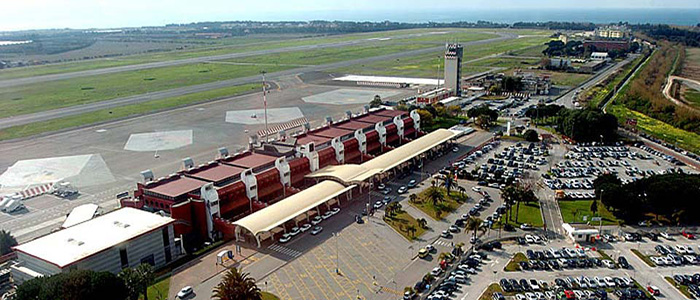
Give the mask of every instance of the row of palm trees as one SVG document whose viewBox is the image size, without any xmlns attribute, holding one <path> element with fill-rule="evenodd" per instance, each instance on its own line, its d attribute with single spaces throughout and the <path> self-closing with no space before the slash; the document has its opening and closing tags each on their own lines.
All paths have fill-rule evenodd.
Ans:
<svg viewBox="0 0 700 300">
<path fill-rule="evenodd" d="M 262 291 L 258 288 L 255 280 L 246 273 L 242 273 L 236 268 L 231 268 L 226 273 L 219 284 L 213 289 L 212 298 L 218 300 L 262 300 Z"/>
</svg>

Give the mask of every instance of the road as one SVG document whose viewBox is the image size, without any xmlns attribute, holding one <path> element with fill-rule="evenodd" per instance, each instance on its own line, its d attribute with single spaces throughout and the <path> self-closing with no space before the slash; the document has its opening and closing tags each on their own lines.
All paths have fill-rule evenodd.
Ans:
<svg viewBox="0 0 700 300">
<path fill-rule="evenodd" d="M 628 55 L 628 57 L 622 61 L 608 66 L 587 81 L 575 88 L 570 90 L 559 98 L 556 103 L 563 105 L 568 108 L 574 108 L 574 101 L 573 97 L 575 92 L 587 89 L 597 84 L 621 68 L 629 63 L 637 57 L 637 55 Z"/>
<path fill-rule="evenodd" d="M 74 106 L 0 119 L 0 129 L 75 115 L 111 108 L 154 100 L 200 92 L 237 85 L 259 82 L 260 76 L 244 77 L 184 87 L 113 99 L 89 104 Z M 269 80 L 273 81 L 281 77 L 297 74 L 339 68 L 357 64 L 364 64 L 435 52 L 442 50 L 444 46 L 434 47 L 391 54 L 312 66 L 275 72 L 266 74 Z M 505 33 L 499 33 L 501 37 L 463 43 L 464 46 L 477 45 L 517 38 L 515 34 Z M 108 69 L 91 70 L 90 72 L 104 72 Z M 179 63 L 180 61 L 161 62 L 164 63 Z M 141 65 L 125 66 L 135 68 Z M 269 50 L 265 53 L 275 53 Z M 206 57 L 206 61 L 213 58 Z M 97 73 L 93 75 L 100 75 L 103 73 Z M 65 73 L 66 76 L 73 73 Z"/>
<path fill-rule="evenodd" d="M 671 90 L 674 81 L 678 81 L 683 82 L 690 87 L 697 90 L 700 90 L 700 82 L 692 79 L 672 75 L 668 77 L 663 89 L 663 95 L 668 99 L 674 104 L 697 112 L 696 108 L 695 108 L 680 100 L 675 98 L 671 94 Z"/>
</svg>

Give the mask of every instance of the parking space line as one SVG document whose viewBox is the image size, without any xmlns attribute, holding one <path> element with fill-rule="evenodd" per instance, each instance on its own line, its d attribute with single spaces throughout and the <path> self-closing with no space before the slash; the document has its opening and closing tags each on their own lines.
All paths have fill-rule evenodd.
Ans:
<svg viewBox="0 0 700 300">
<path fill-rule="evenodd" d="M 281 269 L 290 280 L 295 287 L 299 292 L 300 295 L 304 295 L 306 297 L 310 297 L 316 300 L 316 296 L 312 294 L 311 290 L 308 287 L 297 271 L 296 271 L 292 265 L 293 264 L 287 264 L 287 265 L 281 268 Z M 303 292 L 301 288 L 299 288 L 299 284 L 300 286 L 301 284 L 306 291 L 306 293 Z M 293 272 L 295 276 L 290 276 L 289 272 Z M 293 269 L 291 270 L 286 270 L 288 269 Z"/>
<path fill-rule="evenodd" d="M 324 252 L 324 254 L 323 255 L 314 253 L 317 251 L 313 251 L 312 253 L 316 259 L 317 260 L 323 264 L 325 270 L 336 283 L 341 290 L 342 290 L 342 294 L 346 294 L 344 295 L 348 297 L 347 299 L 352 299 L 352 296 L 344 289 L 344 285 L 339 281 L 337 277 L 341 277 L 336 274 L 336 273 L 331 271 L 329 268 L 333 268 L 332 265 L 332 261 L 329 265 L 328 260 L 328 259 L 325 254 L 325 252 L 321 249 L 325 248 L 326 247 L 318 247 L 315 249 L 319 249 Z"/>
<path fill-rule="evenodd" d="M 279 296 L 281 300 L 282 299 L 286 299 L 291 300 L 292 298 L 283 286 L 277 274 L 273 274 L 269 277 L 272 284 L 275 289 L 275 294 Z"/>
<path fill-rule="evenodd" d="M 365 250 L 367 250 L 367 253 L 372 253 L 371 249 L 367 248 L 354 234 L 349 234 L 350 238 L 355 240 L 357 242 L 353 245 L 358 245 Z M 379 261 L 379 264 L 383 265 L 386 269 L 387 269 L 391 268 L 380 260 L 374 259 L 370 259 L 363 253 L 366 251 L 358 251 L 361 257 L 362 256 L 366 261 L 370 262 L 375 261 Z M 371 265 L 375 270 L 377 273 L 377 275 L 381 275 L 382 273 L 375 263 L 371 263 Z"/>
<path fill-rule="evenodd" d="M 325 298 L 323 299 L 327 299 L 330 300 L 331 298 L 326 292 L 325 289 L 329 285 L 323 277 L 324 276 L 317 276 L 320 277 L 324 284 L 320 284 L 316 277 L 307 267 L 307 264 L 311 266 L 311 263 L 305 255 L 298 259 L 299 262 L 306 273 L 314 282 L 318 288 L 323 294 Z M 332 295 L 334 296 L 333 298 L 338 299 L 337 295 Z"/>
<path fill-rule="evenodd" d="M 372 275 L 364 268 L 362 263 L 357 260 L 347 249 L 343 248 L 341 252 L 345 252 L 340 257 L 340 261 L 348 268 L 341 268 L 341 274 L 344 274 L 343 269 L 348 271 L 345 275 L 348 281 L 352 283 L 353 292 L 358 288 L 358 284 L 364 285 L 369 291 L 373 290 L 371 286 L 364 280 L 361 278 L 371 278 Z M 350 281 L 350 273 L 356 278 L 355 281 Z M 364 276 L 359 273 L 363 271 L 366 275 Z"/>
</svg>

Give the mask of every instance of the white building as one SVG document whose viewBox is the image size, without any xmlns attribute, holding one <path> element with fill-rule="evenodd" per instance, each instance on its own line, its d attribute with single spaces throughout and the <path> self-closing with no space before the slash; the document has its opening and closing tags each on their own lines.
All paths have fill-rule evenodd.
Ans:
<svg viewBox="0 0 700 300">
<path fill-rule="evenodd" d="M 592 52 L 590 57 L 592 61 L 593 60 L 608 60 L 609 57 L 607 52 Z"/>
<path fill-rule="evenodd" d="M 110 213 L 36 239 L 13 248 L 17 253 L 18 262 L 11 267 L 13 278 L 17 284 L 38 276 L 46 276 L 77 269 L 83 269 L 116 273 L 127 267 L 135 267 L 146 262 L 156 268 L 161 267 L 172 261 L 179 252 L 179 248 L 174 242 L 173 219 L 133 208 L 122 208 Z"/>
<path fill-rule="evenodd" d="M 599 235 L 599 231 L 594 227 L 589 225 L 581 224 L 574 224 L 564 223 L 562 226 L 568 238 L 575 243 L 582 242 L 591 242 L 595 240 Z"/>
</svg>

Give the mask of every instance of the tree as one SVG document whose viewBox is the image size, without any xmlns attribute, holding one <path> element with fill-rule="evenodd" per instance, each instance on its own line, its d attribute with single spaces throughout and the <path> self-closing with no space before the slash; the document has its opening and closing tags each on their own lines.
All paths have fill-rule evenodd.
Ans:
<svg viewBox="0 0 700 300">
<path fill-rule="evenodd" d="M 227 271 L 222 280 L 213 290 L 212 298 L 219 300 L 262 300 L 261 290 L 258 288 L 254 279 L 250 277 L 248 273 L 240 273 L 237 268 L 232 268 Z"/>
<path fill-rule="evenodd" d="M 464 195 L 466 192 L 466 188 L 462 186 L 457 186 L 457 190 L 460 192 L 460 196 L 463 197 L 464 197 Z"/>
<path fill-rule="evenodd" d="M 534 130 L 533 129 L 529 129 L 524 132 L 523 137 L 526 141 L 531 142 L 537 142 L 539 141 L 539 137 L 538 133 Z"/>
<path fill-rule="evenodd" d="M 594 199 L 592 203 L 591 204 L 590 208 L 591 212 L 593 212 L 594 215 L 597 215 L 598 211 L 598 207 L 597 200 Z"/>
<path fill-rule="evenodd" d="M 415 233 L 417 230 L 417 228 L 413 225 L 409 225 L 406 227 L 406 231 L 410 233 L 413 238 L 415 234 Z"/>
<path fill-rule="evenodd" d="M 122 300 L 127 299 L 128 293 L 123 281 L 113 274 L 108 272 L 96 272 L 89 270 L 75 270 L 65 273 L 59 273 L 51 276 L 39 277 L 26 281 L 17 288 L 16 300 L 50 300 L 59 299 L 82 300 L 92 300 L 96 299 L 107 300 Z"/>
<path fill-rule="evenodd" d="M 131 300 L 135 300 L 139 299 L 139 295 L 144 295 L 144 300 L 148 300 L 147 289 L 153 282 L 155 278 L 153 267 L 149 264 L 143 263 L 134 268 L 125 268 L 117 275 L 124 283 L 128 291 L 128 298 Z"/>
<path fill-rule="evenodd" d="M 472 231 L 473 229 L 473 236 L 476 238 L 478 228 L 480 227 L 483 221 L 481 219 L 474 217 L 469 217 L 466 222 L 465 227 L 465 232 Z"/>
<path fill-rule="evenodd" d="M 443 201 L 445 196 L 441 190 L 439 188 L 435 187 L 430 187 L 426 192 L 426 197 L 430 200 L 433 205 L 437 207 L 437 204 Z"/>
<path fill-rule="evenodd" d="M 370 103 L 370 107 L 374 108 L 377 107 L 381 106 L 383 103 L 381 98 L 380 95 L 375 95 L 373 99 Z"/>
<path fill-rule="evenodd" d="M 417 219 L 417 222 L 420 227 L 424 229 L 427 229 L 427 225 L 428 223 L 426 219 L 424 218 L 421 218 Z"/>
<path fill-rule="evenodd" d="M 409 197 L 409 202 L 413 203 L 417 203 L 418 197 L 416 194 L 410 194 Z"/>
<path fill-rule="evenodd" d="M 502 190 L 502 197 L 511 207 L 514 203 L 516 206 L 516 213 L 515 222 L 518 223 L 519 213 L 519 207 L 521 202 L 528 203 L 532 202 L 537 201 L 537 197 L 529 186 L 519 185 L 510 185 Z"/>
<path fill-rule="evenodd" d="M 429 126 L 434 124 L 434 116 L 428 111 L 424 109 L 416 109 L 416 111 L 419 115 L 420 117 L 421 125 L 428 126 Z"/>
<path fill-rule="evenodd" d="M 0 231 L 0 255 L 4 255 L 9 253 L 12 251 L 11 247 L 15 246 L 18 244 L 15 238 L 13 237 L 9 231 L 1 230 Z"/>
<path fill-rule="evenodd" d="M 590 142 L 613 141 L 617 139 L 617 120 L 615 116 L 605 113 L 598 109 L 587 108 L 587 109 L 576 110 L 562 109 L 557 115 L 557 131 L 579 142 Z"/>
</svg>

